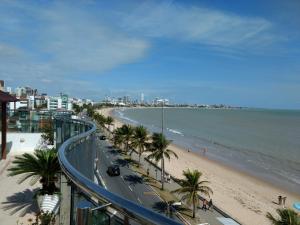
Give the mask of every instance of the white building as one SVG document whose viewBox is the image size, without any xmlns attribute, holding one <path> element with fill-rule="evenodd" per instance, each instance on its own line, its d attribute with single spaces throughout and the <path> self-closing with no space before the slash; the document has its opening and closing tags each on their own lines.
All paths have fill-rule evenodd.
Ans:
<svg viewBox="0 0 300 225">
<path fill-rule="evenodd" d="M 68 95 L 62 94 L 58 97 L 49 97 L 47 100 L 47 106 L 48 110 L 62 110 L 60 109 L 67 110 L 72 110 L 72 104 L 70 100 L 69 102 Z"/>
<path fill-rule="evenodd" d="M 144 93 L 141 93 L 141 104 L 145 103 L 144 102 Z"/>
<path fill-rule="evenodd" d="M 21 107 L 28 108 L 28 100 L 26 99 L 20 99 L 19 101 L 15 102 L 10 102 L 9 105 L 10 110 L 14 110 L 15 108 L 15 110 L 21 108 Z"/>
<path fill-rule="evenodd" d="M 10 94 L 12 94 L 12 88 L 10 87 L 6 87 L 6 91 Z"/>
<path fill-rule="evenodd" d="M 167 99 L 161 99 L 155 98 L 155 100 L 153 102 L 154 105 L 160 105 L 164 104 L 165 105 L 169 105 L 169 100 Z"/>
<path fill-rule="evenodd" d="M 25 87 L 18 87 L 15 89 L 16 97 L 26 96 L 24 95 L 26 95 L 26 91 Z"/>
<path fill-rule="evenodd" d="M 35 108 L 35 96 L 29 96 L 27 97 L 28 101 L 28 108 L 33 109 Z"/>
</svg>

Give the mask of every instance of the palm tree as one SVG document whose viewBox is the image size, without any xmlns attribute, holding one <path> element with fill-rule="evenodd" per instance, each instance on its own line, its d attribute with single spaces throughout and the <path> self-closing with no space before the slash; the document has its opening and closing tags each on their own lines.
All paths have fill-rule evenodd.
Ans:
<svg viewBox="0 0 300 225">
<path fill-rule="evenodd" d="M 279 216 L 279 218 L 278 219 L 274 217 L 271 213 L 268 212 L 266 216 L 270 221 L 273 225 L 300 225 L 300 219 L 296 212 L 294 210 L 290 209 L 277 209 L 276 211 Z"/>
<path fill-rule="evenodd" d="M 87 110 L 87 115 L 92 118 L 93 118 L 93 117 L 95 113 L 94 109 L 92 107 L 88 107 Z"/>
<path fill-rule="evenodd" d="M 212 189 L 206 185 L 210 182 L 206 181 L 200 181 L 200 179 L 202 175 L 202 173 L 197 170 L 191 171 L 189 169 L 185 171 L 183 171 L 184 179 L 180 180 L 179 182 L 181 185 L 181 187 L 171 192 L 181 194 L 183 194 L 181 198 L 182 200 L 187 202 L 187 204 L 191 205 L 192 203 L 193 207 L 193 218 L 195 218 L 195 214 L 196 208 L 199 204 L 199 199 L 200 193 L 204 194 L 208 196 L 213 193 Z"/>
<path fill-rule="evenodd" d="M 149 144 L 148 145 L 149 136 L 148 138 L 148 133 L 147 129 L 143 126 L 139 126 L 134 129 L 134 132 L 132 140 L 132 147 L 133 147 L 138 149 L 139 161 L 139 165 L 140 163 L 140 159 L 143 152 L 145 151 Z"/>
<path fill-rule="evenodd" d="M 105 118 L 102 114 L 96 113 L 95 113 L 93 117 L 101 127 L 104 127 L 105 123 L 106 123 L 106 119 Z"/>
<path fill-rule="evenodd" d="M 111 116 L 107 116 L 105 120 L 106 125 L 110 126 L 111 125 L 113 124 L 114 120 Z"/>
<path fill-rule="evenodd" d="M 109 129 L 111 125 L 113 125 L 114 120 L 111 116 L 107 116 L 105 119 L 105 123 L 108 127 L 107 128 L 110 133 L 110 129 Z"/>
<path fill-rule="evenodd" d="M 154 159 L 156 162 L 161 161 L 161 175 L 162 191 L 164 188 L 165 166 L 164 163 L 165 158 L 167 158 L 169 161 L 172 155 L 178 158 L 177 154 L 173 151 L 167 148 L 171 141 L 167 140 L 163 134 L 161 133 L 154 133 L 152 136 L 152 142 L 149 147 L 150 155 L 149 154 L 147 158 L 152 159 Z"/>
<path fill-rule="evenodd" d="M 8 169 L 9 173 L 8 176 L 13 176 L 21 174 L 25 174 L 24 175 L 19 182 L 20 183 L 24 181 L 29 178 L 32 178 L 32 182 L 30 182 L 34 184 L 38 179 L 42 185 L 42 192 L 46 194 L 52 194 L 58 189 L 55 185 L 55 181 L 57 180 L 57 173 L 60 172 L 60 166 L 57 155 L 57 151 L 55 149 L 51 149 L 47 150 L 35 150 L 34 154 L 25 153 L 21 156 L 17 156 L 12 163 L 14 165 Z"/>
<path fill-rule="evenodd" d="M 121 134 L 122 140 L 125 146 L 125 153 L 127 153 L 128 152 L 130 147 L 131 147 L 131 143 L 134 132 L 134 128 L 131 125 L 125 124 L 121 127 Z"/>
<path fill-rule="evenodd" d="M 82 111 L 82 107 L 74 103 L 73 102 L 73 106 L 72 106 L 74 110 L 75 113 L 78 114 Z"/>
<path fill-rule="evenodd" d="M 123 141 L 123 136 L 121 128 L 118 128 L 114 130 L 113 133 L 113 142 L 114 146 L 119 147 L 120 147 Z"/>
</svg>

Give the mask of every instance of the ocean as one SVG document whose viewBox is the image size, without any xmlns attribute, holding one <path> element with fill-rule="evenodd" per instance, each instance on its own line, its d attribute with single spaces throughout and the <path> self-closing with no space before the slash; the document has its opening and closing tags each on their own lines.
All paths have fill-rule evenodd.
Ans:
<svg viewBox="0 0 300 225">
<path fill-rule="evenodd" d="M 290 191 L 300 194 L 300 111 L 292 110 L 238 109 L 215 109 L 181 108 L 164 108 L 164 134 L 176 144 L 186 149 L 203 154 L 203 148 L 207 149 L 205 155 L 209 158 L 250 174 Z M 114 110 L 114 115 L 126 123 L 136 125 L 141 124 L 148 128 L 150 132 L 161 132 L 162 128 L 162 108 L 127 108 Z"/>
</svg>

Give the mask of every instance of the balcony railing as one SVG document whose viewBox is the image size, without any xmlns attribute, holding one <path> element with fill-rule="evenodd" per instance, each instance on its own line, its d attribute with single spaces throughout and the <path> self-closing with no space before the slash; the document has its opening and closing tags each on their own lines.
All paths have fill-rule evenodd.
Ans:
<svg viewBox="0 0 300 225">
<path fill-rule="evenodd" d="M 83 224 L 150 224 L 175 225 L 181 224 L 161 214 L 155 212 L 140 205 L 130 201 L 111 192 L 100 185 L 94 182 L 95 173 L 94 161 L 96 157 L 96 127 L 94 123 L 80 120 L 69 119 L 62 117 L 56 117 L 56 137 L 59 159 L 62 170 L 72 188 L 72 193 L 70 205 L 70 224 L 82 225 Z M 87 220 L 91 222 L 82 222 Z"/>
</svg>

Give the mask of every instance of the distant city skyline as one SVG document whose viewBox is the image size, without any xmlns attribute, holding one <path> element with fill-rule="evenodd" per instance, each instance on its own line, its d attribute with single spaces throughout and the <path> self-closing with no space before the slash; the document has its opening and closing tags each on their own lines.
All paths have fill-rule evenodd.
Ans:
<svg viewBox="0 0 300 225">
<path fill-rule="evenodd" d="M 242 2 L 229 3 L 221 0 L 209 1 L 128 1 L 118 2 L 76 1 L 69 2 L 55 1 L 0 1 L 0 79 L 5 80 L 5 85 L 10 87 L 25 86 L 36 87 L 41 91 L 53 96 L 61 92 L 81 98 L 87 98 L 99 101 L 107 95 L 116 96 L 129 96 L 139 100 L 143 92 L 144 99 L 165 98 L 177 103 L 220 104 L 266 108 L 281 108 L 300 109 L 300 2 L 296 0 L 285 1 L 273 0 Z"/>
</svg>

